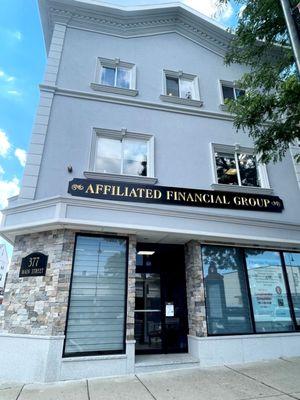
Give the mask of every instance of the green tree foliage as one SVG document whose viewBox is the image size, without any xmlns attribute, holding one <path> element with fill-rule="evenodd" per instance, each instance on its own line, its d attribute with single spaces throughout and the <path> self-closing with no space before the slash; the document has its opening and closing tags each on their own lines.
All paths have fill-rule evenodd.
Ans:
<svg viewBox="0 0 300 400">
<path fill-rule="evenodd" d="M 228 110 L 234 114 L 234 125 L 236 129 L 246 131 L 254 141 L 256 153 L 260 154 L 261 162 L 280 161 L 287 151 L 289 144 L 300 138 L 300 82 L 294 59 L 293 53 L 290 47 L 289 39 L 281 5 L 279 0 L 235 0 L 244 9 L 240 14 L 235 34 L 225 58 L 225 64 L 239 63 L 247 65 L 249 72 L 245 73 L 237 85 L 246 90 L 246 95 L 228 103 Z M 225 4 L 230 0 L 219 0 L 220 4 Z M 299 1 L 295 0 L 294 5 Z"/>
</svg>

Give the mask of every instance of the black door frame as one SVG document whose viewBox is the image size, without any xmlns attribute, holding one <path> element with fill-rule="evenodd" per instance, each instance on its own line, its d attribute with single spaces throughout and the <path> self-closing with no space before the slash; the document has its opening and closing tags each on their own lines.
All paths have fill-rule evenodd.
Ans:
<svg viewBox="0 0 300 400">
<path fill-rule="evenodd" d="M 155 354 L 188 353 L 188 346 L 182 348 L 172 349 L 169 351 L 167 340 L 167 332 L 165 310 L 166 302 L 166 286 L 168 279 L 167 275 L 167 271 L 160 269 L 159 270 L 155 269 L 152 273 L 158 273 L 160 277 L 161 310 L 161 323 L 162 331 L 161 335 L 162 343 L 162 349 L 152 349 L 136 350 L 136 354 Z M 187 337 L 188 333 L 188 317 L 186 289 L 185 263 L 184 260 L 184 245 L 147 243 L 137 242 L 137 253 L 140 249 L 145 250 L 154 250 L 158 251 L 164 249 L 175 249 L 179 252 L 179 248 L 182 252 L 182 276 L 185 279 L 182 279 L 184 295 L 183 302 L 183 307 L 184 309 L 181 316 L 182 320 L 181 321 L 185 329 L 182 330 L 183 335 Z"/>
</svg>

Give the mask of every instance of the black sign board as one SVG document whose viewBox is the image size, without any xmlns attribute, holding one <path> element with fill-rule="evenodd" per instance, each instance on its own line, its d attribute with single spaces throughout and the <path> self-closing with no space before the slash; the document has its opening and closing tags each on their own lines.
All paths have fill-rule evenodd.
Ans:
<svg viewBox="0 0 300 400">
<path fill-rule="evenodd" d="M 271 212 L 282 212 L 283 208 L 283 202 L 279 197 L 275 196 L 264 195 L 244 193 L 238 193 L 208 190 L 201 190 L 184 188 L 149 185 L 143 185 L 134 183 L 107 181 L 88 179 L 78 179 L 76 178 L 69 182 L 68 193 L 74 196 L 107 200 L 123 201 L 184 206 L 234 209 Z"/>
<path fill-rule="evenodd" d="M 36 252 L 30 254 L 24 258 L 22 260 L 20 272 L 19 277 L 38 276 L 45 276 L 48 258 L 48 256 L 43 254 L 44 253 Z"/>
</svg>

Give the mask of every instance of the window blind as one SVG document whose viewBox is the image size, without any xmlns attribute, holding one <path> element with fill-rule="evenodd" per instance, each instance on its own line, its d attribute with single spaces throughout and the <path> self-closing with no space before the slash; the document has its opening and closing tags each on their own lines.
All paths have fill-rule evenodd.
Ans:
<svg viewBox="0 0 300 400">
<path fill-rule="evenodd" d="M 126 239 L 120 238 L 83 236 L 77 236 L 69 307 L 65 347 L 65 355 L 70 355 L 76 353 L 97 353 L 122 352 L 124 348 L 124 333 L 126 290 Z"/>
</svg>

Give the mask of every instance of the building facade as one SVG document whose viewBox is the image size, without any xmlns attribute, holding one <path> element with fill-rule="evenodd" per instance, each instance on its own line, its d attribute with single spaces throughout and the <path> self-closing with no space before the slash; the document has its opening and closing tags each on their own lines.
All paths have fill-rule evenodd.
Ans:
<svg viewBox="0 0 300 400">
<path fill-rule="evenodd" d="M 300 355 L 300 216 L 298 212 L 300 194 L 291 153 L 279 165 L 260 165 L 253 153 L 253 146 L 247 135 L 234 132 L 231 115 L 226 111 L 226 100 L 246 93 L 234 83 L 247 69 L 237 64 L 225 68 L 223 60 L 231 35 L 212 21 L 185 6 L 169 5 L 131 8 L 109 7 L 97 1 L 62 0 L 41 0 L 39 4 L 48 57 L 47 65 L 20 194 L 10 200 L 2 221 L 1 235 L 14 244 L 14 251 L 8 275 L 1 316 L 0 353 L 6 360 L 5 379 L 27 382 L 60 380 L 135 373 L 135 354 L 172 353 L 190 353 L 201 367 Z"/>
</svg>

